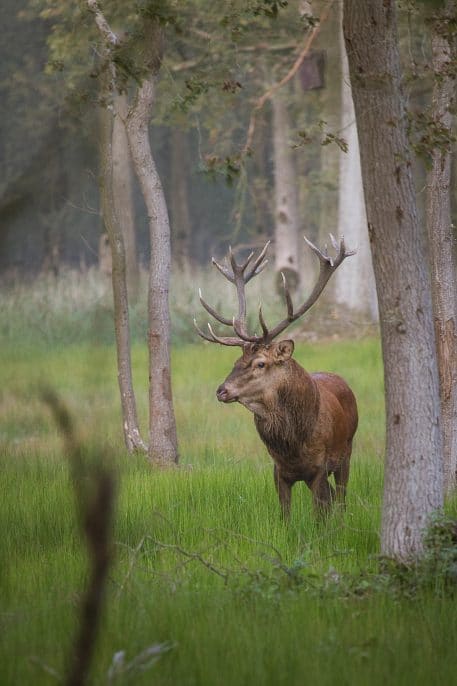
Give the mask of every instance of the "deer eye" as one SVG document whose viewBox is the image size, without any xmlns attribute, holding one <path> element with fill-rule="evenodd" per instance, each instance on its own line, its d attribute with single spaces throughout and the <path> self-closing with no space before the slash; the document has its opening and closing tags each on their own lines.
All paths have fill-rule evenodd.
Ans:
<svg viewBox="0 0 457 686">
<path fill-rule="evenodd" d="M 265 367 L 265 363 L 263 362 L 259 362 L 257 365 L 258 368 L 263 368 Z"/>
</svg>

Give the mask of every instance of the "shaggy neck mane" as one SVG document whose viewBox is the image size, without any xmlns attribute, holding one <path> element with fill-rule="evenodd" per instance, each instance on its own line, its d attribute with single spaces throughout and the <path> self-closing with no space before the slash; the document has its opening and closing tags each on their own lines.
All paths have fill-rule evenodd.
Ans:
<svg viewBox="0 0 457 686">
<path fill-rule="evenodd" d="M 298 457 L 303 446 L 307 444 L 313 432 L 319 409 L 319 395 L 317 387 L 310 375 L 292 359 L 286 363 L 290 368 L 290 372 L 285 379 L 283 384 L 279 386 L 272 402 L 262 417 L 255 415 L 255 423 L 260 436 L 266 445 L 272 450 Z"/>
</svg>

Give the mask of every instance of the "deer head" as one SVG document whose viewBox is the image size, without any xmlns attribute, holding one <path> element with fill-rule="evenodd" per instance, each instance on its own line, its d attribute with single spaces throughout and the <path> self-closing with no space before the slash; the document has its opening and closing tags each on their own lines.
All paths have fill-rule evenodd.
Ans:
<svg viewBox="0 0 457 686">
<path fill-rule="evenodd" d="M 258 413 L 268 400 L 269 389 L 273 391 L 280 386 L 289 369 L 294 347 L 293 340 L 273 341 L 287 328 L 306 313 L 318 299 L 329 279 L 346 257 L 355 254 L 355 251 L 347 251 L 342 237 L 338 243 L 330 233 L 331 241 L 337 255 L 333 258 L 328 254 L 326 247 L 323 252 L 305 238 L 307 244 L 319 259 L 320 267 L 317 281 L 311 293 L 299 308 L 295 310 L 285 276 L 282 273 L 284 296 L 287 312 L 286 317 L 269 330 L 260 307 L 258 316 L 262 334 L 251 334 L 247 331 L 245 286 L 250 280 L 261 272 L 267 264 L 266 256 L 269 240 L 255 260 L 253 251 L 241 265 L 237 263 L 231 249 L 229 249 L 229 264 L 221 265 L 213 258 L 212 262 L 225 278 L 235 285 L 238 298 L 238 314 L 230 319 L 222 316 L 204 300 L 200 290 L 200 301 L 205 310 L 217 321 L 233 329 L 235 336 L 217 336 L 208 322 L 208 333 L 203 333 L 194 318 L 194 324 L 200 336 L 209 342 L 241 347 L 244 353 L 235 363 L 233 370 L 224 382 L 217 390 L 217 399 L 225 403 L 238 401 L 252 411 Z"/>
</svg>

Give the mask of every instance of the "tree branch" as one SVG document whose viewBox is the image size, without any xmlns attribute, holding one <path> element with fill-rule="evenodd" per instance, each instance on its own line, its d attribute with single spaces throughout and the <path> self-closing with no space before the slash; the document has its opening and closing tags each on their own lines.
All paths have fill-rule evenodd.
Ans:
<svg viewBox="0 0 457 686">
<path fill-rule="evenodd" d="M 87 0 L 88 9 L 95 15 L 95 22 L 104 40 L 107 49 L 111 51 L 112 46 L 118 46 L 120 42 L 119 37 L 112 30 L 98 5 L 97 0 Z"/>
<path fill-rule="evenodd" d="M 290 69 L 284 77 L 270 87 L 257 101 L 252 110 L 249 123 L 246 141 L 241 154 L 243 157 L 247 155 L 251 149 L 253 139 L 255 131 L 257 115 L 259 111 L 263 108 L 267 101 L 271 99 L 275 93 L 292 79 L 297 72 L 311 48 L 320 31 L 322 25 L 328 19 L 330 12 L 335 0 L 329 0 L 322 14 L 318 23 L 307 36 L 303 47 L 299 55 Z"/>
</svg>

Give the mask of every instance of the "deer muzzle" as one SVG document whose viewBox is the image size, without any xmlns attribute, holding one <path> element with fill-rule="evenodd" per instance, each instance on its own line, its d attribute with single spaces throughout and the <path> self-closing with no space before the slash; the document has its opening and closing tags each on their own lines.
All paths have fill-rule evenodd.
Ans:
<svg viewBox="0 0 457 686">
<path fill-rule="evenodd" d="M 231 393 L 224 383 L 217 388 L 216 394 L 218 401 L 226 403 L 235 402 L 238 400 L 237 396 L 231 394 Z"/>
</svg>

